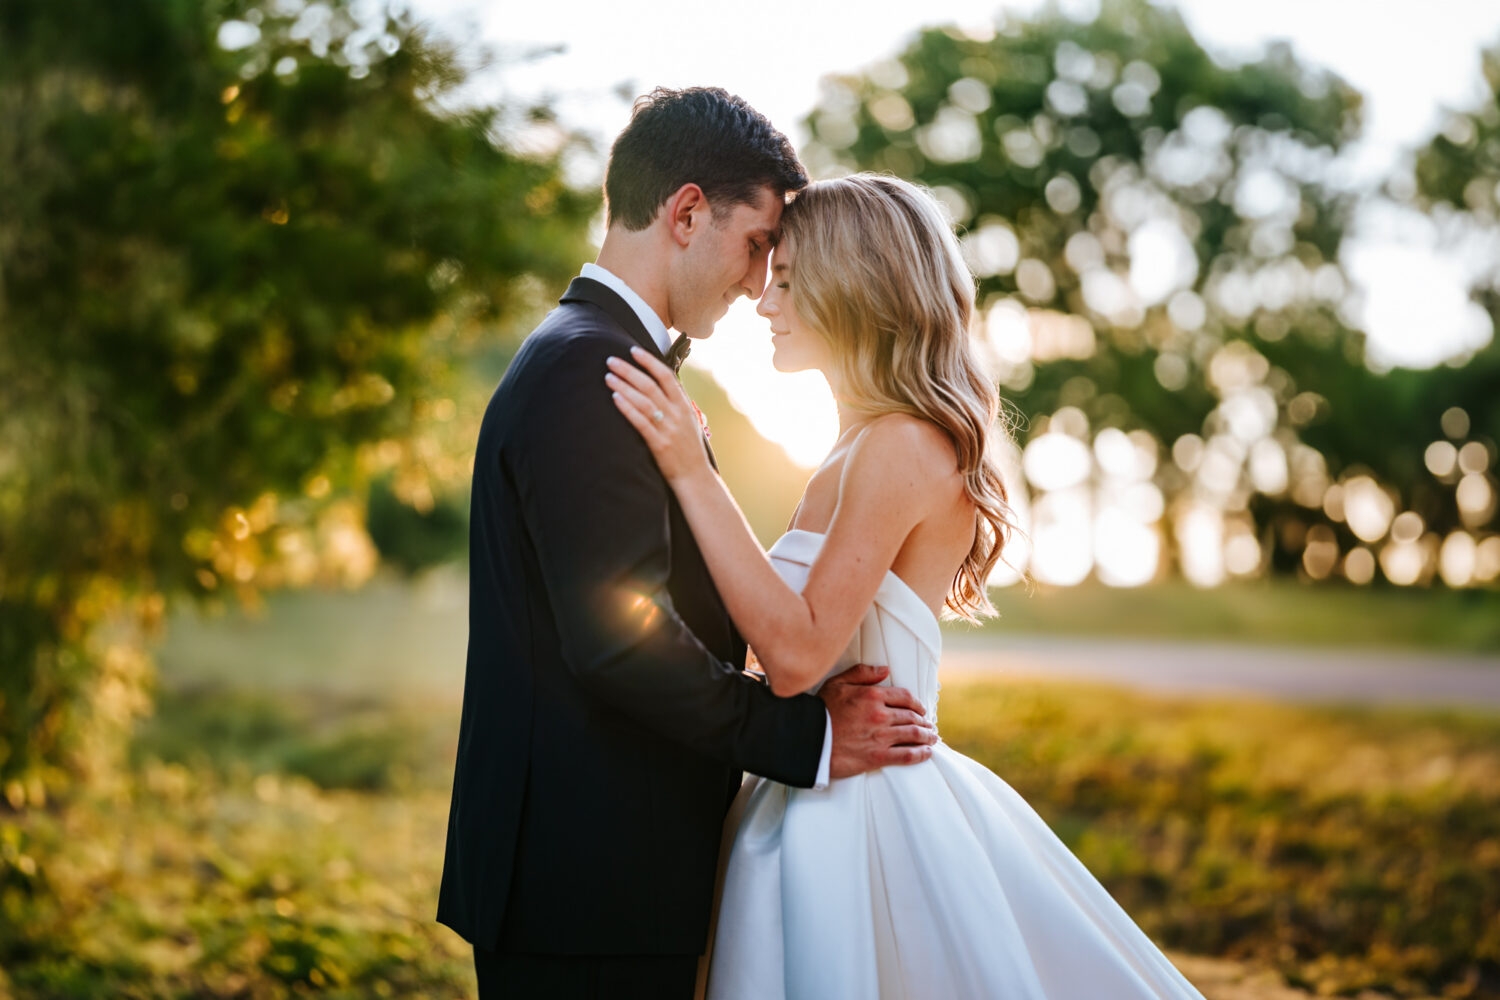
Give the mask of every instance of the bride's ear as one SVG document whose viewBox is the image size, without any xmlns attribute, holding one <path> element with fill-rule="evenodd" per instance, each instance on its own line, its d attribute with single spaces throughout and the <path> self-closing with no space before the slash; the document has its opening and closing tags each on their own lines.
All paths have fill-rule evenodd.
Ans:
<svg viewBox="0 0 1500 1000">
<path fill-rule="evenodd" d="M 693 238 L 707 223 L 710 210 L 706 196 L 696 183 L 686 183 L 666 200 L 663 210 L 666 214 L 666 224 L 675 243 L 682 247 L 687 247 Z"/>
</svg>

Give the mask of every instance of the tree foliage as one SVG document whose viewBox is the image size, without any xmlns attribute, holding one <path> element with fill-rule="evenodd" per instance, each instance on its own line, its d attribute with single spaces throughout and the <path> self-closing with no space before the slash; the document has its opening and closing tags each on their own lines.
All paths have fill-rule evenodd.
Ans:
<svg viewBox="0 0 1500 1000">
<path fill-rule="evenodd" d="M 431 506 L 431 479 L 467 472 L 436 443 L 455 415 L 454 360 L 536 309 L 539 287 L 555 285 L 575 268 L 598 197 L 567 186 L 561 166 L 570 138 L 545 117 L 499 106 L 448 111 L 442 104 L 466 78 L 465 54 L 398 12 L 363 14 L 348 0 L 165 0 L 151 4 L 18 0 L 0 10 L 0 703 L 0 785 L 12 806 L 40 799 L 69 764 L 87 763 L 89 741 L 146 708 L 147 661 L 122 635 L 155 625 L 173 593 L 210 594 L 365 573 L 370 557 L 356 496 L 373 474 L 389 474 L 403 500 Z M 545 152 L 520 155 L 507 147 L 518 128 L 557 137 Z"/>
<path fill-rule="evenodd" d="M 992 35 L 925 29 L 894 59 L 828 82 L 809 124 L 815 170 L 882 169 L 926 183 L 948 204 L 978 275 L 992 364 L 1034 436 L 1060 429 L 1097 446 L 1099 430 L 1130 431 L 1166 500 L 1167 522 L 1194 505 L 1223 512 L 1224 525 L 1250 536 L 1254 569 L 1304 567 L 1309 538 L 1336 553 L 1378 540 L 1353 536 L 1328 489 L 1361 475 L 1423 518 L 1429 546 L 1444 532 L 1469 526 L 1454 501 L 1454 476 L 1440 481 L 1423 468 L 1423 455 L 1450 407 L 1468 408 L 1493 451 L 1493 375 L 1500 348 L 1493 345 L 1467 367 L 1381 375 L 1367 365 L 1364 335 L 1350 318 L 1350 287 L 1338 258 L 1352 214 L 1363 196 L 1340 173 L 1339 154 L 1358 136 L 1362 98 L 1339 77 L 1303 64 L 1284 43 L 1271 46 L 1260 60 L 1231 66 L 1204 51 L 1175 11 L 1137 0 L 1112 0 L 1087 24 L 1046 8 L 1032 18 L 1002 20 Z"/>
</svg>

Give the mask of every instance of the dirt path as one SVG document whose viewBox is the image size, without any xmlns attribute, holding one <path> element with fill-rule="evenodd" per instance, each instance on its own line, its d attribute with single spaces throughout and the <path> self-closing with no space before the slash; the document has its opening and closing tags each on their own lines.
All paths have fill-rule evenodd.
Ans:
<svg viewBox="0 0 1500 1000">
<path fill-rule="evenodd" d="M 1017 677 L 1088 679 L 1120 683 L 1153 691 L 1192 696 L 1252 695 L 1280 700 L 1475 706 L 1500 709 L 1500 656 L 1452 654 L 1418 651 L 1369 651 L 1119 639 L 1085 639 L 1045 636 L 1017 636 L 1002 640 L 966 638 L 946 635 L 942 666 L 943 674 L 987 674 Z"/>
</svg>

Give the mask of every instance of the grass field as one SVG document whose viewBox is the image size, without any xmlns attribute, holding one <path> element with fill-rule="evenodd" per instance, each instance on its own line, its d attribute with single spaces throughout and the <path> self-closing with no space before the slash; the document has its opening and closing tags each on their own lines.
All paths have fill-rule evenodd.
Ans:
<svg viewBox="0 0 1500 1000">
<path fill-rule="evenodd" d="M 363 591 L 274 596 L 259 619 L 235 612 L 213 620 L 178 613 L 161 654 L 156 714 L 142 726 L 121 780 L 62 807 L 0 818 L 0 1000 L 63 997 L 473 996 L 469 947 L 433 919 L 456 737 L 467 628 L 463 577 L 441 572 L 412 587 L 385 578 Z M 940 717 L 944 739 L 1009 780 L 1151 935 L 1182 960 L 1210 1000 L 1268 1000 L 1285 996 L 1277 982 L 1321 995 L 1500 997 L 1500 714 L 1433 710 L 1294 707 L 1240 699 L 1176 699 L 1100 686 L 972 677 L 945 679 Z M 1014 632 L 1244 639 L 1317 645 L 1346 639 L 1412 648 L 1491 648 L 1493 594 L 1309 591 L 1279 585 L 1209 593 L 1183 589 L 1000 592 L 1002 618 L 977 638 Z"/>
<path fill-rule="evenodd" d="M 1289 982 L 1322 994 L 1371 989 L 1398 995 L 1500 996 L 1500 774 L 1500 716 L 1470 712 L 1288 706 L 1252 700 L 1182 701 L 1087 684 L 945 683 L 939 715 L 944 739 L 998 772 L 1032 804 L 1154 938 L 1186 952 L 1231 957 L 1278 969 Z"/>
<path fill-rule="evenodd" d="M 1098 686 L 964 680 L 945 684 L 939 718 L 946 741 L 991 767 L 1020 791 L 1145 929 L 1173 953 L 1214 956 L 1324 995 L 1500 997 L 1500 717 L 1452 712 L 1297 708 L 1245 701 L 1177 701 Z M 474 989 L 467 945 L 432 920 L 457 729 L 457 705 L 447 697 L 374 697 L 284 686 L 168 679 L 154 718 L 139 733 L 128 774 L 114 791 L 0 825 L 0 898 L 10 931 L 0 936 L 0 997 L 107 997 L 466 996 Z M 1281 994 L 1224 989 L 1209 999 Z"/>
</svg>

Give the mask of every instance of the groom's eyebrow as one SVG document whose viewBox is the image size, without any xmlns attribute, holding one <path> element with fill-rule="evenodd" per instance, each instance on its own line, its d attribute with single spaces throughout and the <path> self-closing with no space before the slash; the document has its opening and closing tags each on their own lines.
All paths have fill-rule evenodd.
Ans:
<svg viewBox="0 0 1500 1000">
<path fill-rule="evenodd" d="M 780 236 L 779 230 L 775 230 L 763 228 L 755 235 L 766 245 L 773 248 L 778 244 Z"/>
</svg>

